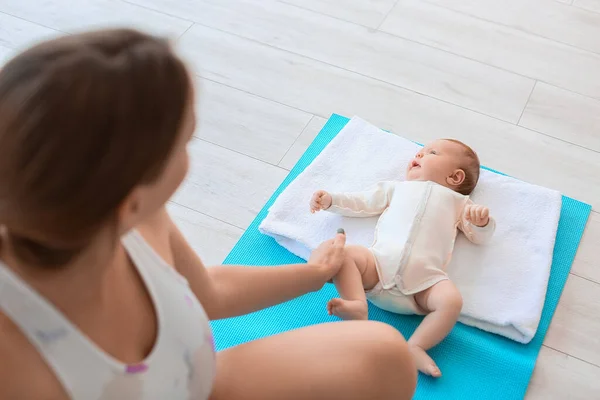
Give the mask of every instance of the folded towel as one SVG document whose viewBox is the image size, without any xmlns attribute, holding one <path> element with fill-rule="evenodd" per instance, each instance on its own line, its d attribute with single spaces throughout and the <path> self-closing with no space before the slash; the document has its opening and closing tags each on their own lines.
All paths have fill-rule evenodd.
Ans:
<svg viewBox="0 0 600 400">
<path fill-rule="evenodd" d="M 481 173 L 480 180 L 471 197 L 474 202 L 488 206 L 497 223 L 496 233 L 490 243 L 480 246 L 471 243 L 459 232 L 451 262 L 446 271 L 462 293 L 464 304 L 460 319 L 462 323 L 504 336 L 522 343 L 528 343 L 535 335 L 540 319 L 547 287 L 561 206 L 561 196 L 559 192 L 533 185 L 484 169 Z M 419 149 L 419 145 L 395 135 L 383 131 L 355 116 L 315 159 L 287 188 L 276 200 L 260 227 L 261 232 L 270 236 L 289 251 L 306 260 L 310 254 L 321 242 L 330 238 L 340 226 L 346 230 L 348 244 L 371 245 L 377 218 L 349 218 L 326 212 L 310 214 L 309 201 L 314 191 L 322 189 L 332 192 L 364 190 L 382 180 L 404 180 L 407 163 Z"/>
</svg>

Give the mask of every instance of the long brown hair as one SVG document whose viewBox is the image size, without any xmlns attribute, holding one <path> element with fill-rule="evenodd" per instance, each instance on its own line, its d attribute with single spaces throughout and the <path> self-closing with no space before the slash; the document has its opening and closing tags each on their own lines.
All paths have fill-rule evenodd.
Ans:
<svg viewBox="0 0 600 400">
<path fill-rule="evenodd" d="M 42 43 L 16 56 L 0 70 L 0 223 L 7 232 L 11 246 L 17 257 L 25 262 L 42 266 L 57 266 L 66 264 L 85 248 L 102 227 L 115 216 L 115 212 L 136 185 L 153 182 L 160 174 L 175 144 L 189 97 L 191 81 L 184 64 L 173 52 L 167 41 L 134 30 L 118 29 L 98 31 L 63 37 Z"/>
</svg>

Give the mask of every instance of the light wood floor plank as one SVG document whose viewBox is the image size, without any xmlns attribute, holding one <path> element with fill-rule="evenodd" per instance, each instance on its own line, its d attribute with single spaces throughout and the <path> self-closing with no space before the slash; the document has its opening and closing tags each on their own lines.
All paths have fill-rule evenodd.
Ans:
<svg viewBox="0 0 600 400">
<path fill-rule="evenodd" d="M 512 28 L 499 25 L 417 0 L 400 0 L 395 8 L 388 16 L 381 29 L 387 32 L 492 65 L 595 98 L 600 98 L 600 55 L 582 50 Z"/>
<path fill-rule="evenodd" d="M 204 25 L 219 29 L 365 75 L 504 120 L 517 123 L 533 87 L 533 80 L 435 49 L 380 32 L 270 0 L 190 0 L 174 3 L 169 0 L 133 0 L 138 3 L 194 20 Z"/>
<path fill-rule="evenodd" d="M 4 12 L 51 28 L 70 33 L 85 30 L 108 27 L 131 27 L 162 35 L 166 35 L 176 38 L 191 26 L 191 22 L 157 12 L 118 0 L 87 0 L 74 2 L 70 0 L 32 1 L 12 1 L 0 1 L 0 12 Z"/>
<path fill-rule="evenodd" d="M 501 1 L 493 0 L 426 0 L 427 2 L 469 15 L 505 25 L 522 31 L 537 35 L 593 52 L 600 53 L 600 14 L 591 12 L 554 1 L 542 0 L 505 0 Z"/>
<path fill-rule="evenodd" d="M 284 169 L 276 167 L 199 139 L 193 139 L 188 146 L 190 157 L 190 171 L 183 185 L 174 196 L 173 201 L 191 209 L 198 210 L 207 215 L 243 229 L 247 227 L 288 173 Z"/>
<path fill-rule="evenodd" d="M 591 400 L 596 398 L 600 392 L 600 368 L 570 356 L 546 347 L 542 347 L 537 362 L 525 399 L 528 400 L 550 400 L 554 399 L 567 400 Z"/>
<path fill-rule="evenodd" d="M 338 0 L 281 0 L 281 2 L 295 5 L 347 21 L 372 28 L 377 28 L 394 5 L 395 0 L 346 0 L 342 2 Z"/>
<path fill-rule="evenodd" d="M 572 273 L 584 278 L 600 284 L 600 261 L 598 247 L 600 240 L 600 214 L 596 212 L 592 212 L 588 221 L 587 226 L 571 270 Z"/>
<path fill-rule="evenodd" d="M 600 100 L 587 97 L 553 86 L 538 82 L 533 92 L 521 119 L 519 125 L 571 142 L 596 151 L 600 151 Z"/>
<path fill-rule="evenodd" d="M 526 181 L 558 189 L 564 193 L 600 207 L 600 176 L 596 171 L 600 170 L 600 154 L 500 121 L 353 73 L 212 29 L 196 25 L 183 36 L 180 43 L 181 49 L 188 58 L 194 61 L 199 75 L 323 117 L 336 113 L 349 116 L 359 115 L 377 125 L 413 140 L 424 142 L 441 137 L 455 137 L 472 145 L 479 153 L 484 164 Z"/>
<path fill-rule="evenodd" d="M 204 76 L 199 92 L 200 127 L 196 135 L 216 144 L 195 138 L 190 145 L 191 173 L 168 207 L 178 226 L 207 265 L 219 264 L 266 201 L 293 166 L 333 111 L 350 117 L 356 114 L 405 137 L 423 142 L 442 136 L 454 136 L 474 146 L 485 164 L 524 180 L 561 190 L 600 209 L 600 161 L 597 153 L 560 141 L 565 139 L 597 150 L 596 100 L 569 93 L 564 89 L 600 99 L 600 57 L 573 46 L 594 50 L 598 45 L 597 24 L 600 0 L 575 0 L 573 10 L 548 0 L 494 2 L 490 0 L 429 0 L 401 0 L 382 28 L 398 37 L 363 27 L 376 28 L 395 0 L 280 0 L 128 0 L 43 0 L 0 1 L 0 38 L 0 64 L 20 48 L 49 36 L 56 30 L 72 32 L 99 27 L 125 25 L 176 38 L 192 25 L 191 19 L 253 40 L 248 40 L 204 27 L 195 27 L 182 38 L 181 46 L 192 62 L 192 69 Z M 595 399 L 600 391 L 600 284 L 600 267 L 597 248 L 600 240 L 600 216 L 594 212 L 589 222 L 568 282 L 545 343 L 559 351 L 543 346 L 526 399 Z M 521 116 L 533 79 L 548 83 L 538 83 L 520 123 L 556 139 L 478 113 L 513 122 Z M 452 12 L 431 2 L 460 11 Z M 280 163 L 281 168 L 266 163 Z"/>
<path fill-rule="evenodd" d="M 220 84 L 206 80 L 201 80 L 198 88 L 199 100 L 198 104 L 199 126 L 197 137 L 272 164 L 277 164 L 283 157 L 310 120 L 312 115 Z"/>
<path fill-rule="evenodd" d="M 314 116 L 301 134 L 285 155 L 278 165 L 287 170 L 291 170 L 304 153 L 308 147 L 323 127 L 327 121 L 327 119 L 315 116 Z"/>
<path fill-rule="evenodd" d="M 0 67 L 11 58 L 14 56 L 14 49 L 4 46 L 0 45 Z"/>
<path fill-rule="evenodd" d="M 573 3 L 574 6 L 577 7 L 595 12 L 600 13 L 600 0 L 575 0 Z"/>
<path fill-rule="evenodd" d="M 52 37 L 60 34 L 60 32 L 7 14 L 0 12 L 0 46 L 11 48 L 22 48 L 27 47 L 43 39 Z"/>
<path fill-rule="evenodd" d="M 578 358 L 600 367 L 600 284 L 587 280 L 571 274 L 566 284 L 551 324 L 544 342 L 547 346 Z"/>
<path fill-rule="evenodd" d="M 220 265 L 225 258 L 242 235 L 243 230 L 190 209 L 171 202 L 167 207 L 169 213 L 180 230 L 191 246 L 207 266 Z"/>
</svg>

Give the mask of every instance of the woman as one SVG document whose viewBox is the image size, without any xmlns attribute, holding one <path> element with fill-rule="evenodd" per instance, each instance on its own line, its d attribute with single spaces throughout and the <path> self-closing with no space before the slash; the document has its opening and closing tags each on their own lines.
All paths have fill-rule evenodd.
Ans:
<svg viewBox="0 0 600 400">
<path fill-rule="evenodd" d="M 193 88 L 187 70 L 165 41 L 131 30 L 109 30 L 58 38 L 38 45 L 13 58 L 0 72 L 0 360 L 0 399 L 347 399 L 410 399 L 417 376 L 403 337 L 391 327 L 373 322 L 324 324 L 261 339 L 215 354 L 208 320 L 245 314 L 321 288 L 338 271 L 343 260 L 344 234 L 319 246 L 306 264 L 266 268 L 231 266 L 205 268 L 165 211 L 165 204 L 181 183 L 188 169 L 186 146 L 195 129 Z"/>
</svg>

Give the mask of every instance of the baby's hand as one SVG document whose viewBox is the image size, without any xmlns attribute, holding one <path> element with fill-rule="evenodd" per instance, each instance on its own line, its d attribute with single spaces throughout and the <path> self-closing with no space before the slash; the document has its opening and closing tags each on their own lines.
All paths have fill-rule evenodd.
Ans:
<svg viewBox="0 0 600 400">
<path fill-rule="evenodd" d="M 319 190 L 313 194 L 310 203 L 311 214 L 319 211 L 328 209 L 332 204 L 332 196 L 325 191 Z"/>
<path fill-rule="evenodd" d="M 484 227 L 488 224 L 489 220 L 489 209 L 485 206 L 470 204 L 466 206 L 465 212 L 465 216 L 466 220 L 470 222 L 474 225 L 480 227 Z"/>
</svg>

